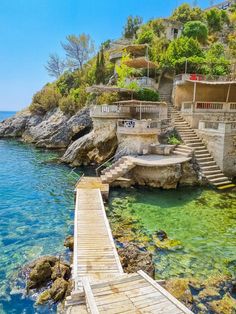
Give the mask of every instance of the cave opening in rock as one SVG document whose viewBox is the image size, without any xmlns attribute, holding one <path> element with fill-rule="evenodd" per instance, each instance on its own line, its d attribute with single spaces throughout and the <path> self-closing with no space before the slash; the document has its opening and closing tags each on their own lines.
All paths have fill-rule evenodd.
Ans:
<svg viewBox="0 0 236 314">
<path fill-rule="evenodd" d="M 70 139 L 73 141 L 75 141 L 83 136 L 87 134 L 91 131 L 92 128 L 88 126 L 84 128 L 77 133 L 73 135 L 74 136 Z"/>
</svg>

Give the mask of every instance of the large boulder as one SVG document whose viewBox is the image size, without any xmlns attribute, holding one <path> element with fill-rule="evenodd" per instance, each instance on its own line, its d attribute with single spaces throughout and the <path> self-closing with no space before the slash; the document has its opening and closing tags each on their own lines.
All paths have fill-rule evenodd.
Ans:
<svg viewBox="0 0 236 314">
<path fill-rule="evenodd" d="M 64 297 L 68 288 L 69 283 L 64 279 L 62 278 L 57 278 L 53 283 L 50 289 L 50 294 L 52 299 L 56 302 L 61 301 Z"/>
<path fill-rule="evenodd" d="M 142 250 L 136 245 L 132 243 L 128 244 L 123 248 L 120 248 L 118 251 L 122 266 L 125 272 L 130 273 L 134 273 L 140 270 L 142 270 L 147 273 L 147 274 L 153 278 L 154 278 L 155 273 L 155 269 L 154 264 L 152 258 L 152 254 L 146 251 Z"/>
<path fill-rule="evenodd" d="M 0 137 L 21 137 L 24 132 L 31 117 L 31 113 L 29 111 L 25 110 L 25 111 L 20 112 L 13 116 L 13 117 L 3 120 L 5 121 L 0 122 Z"/>
<path fill-rule="evenodd" d="M 29 279 L 27 285 L 28 289 L 36 288 L 41 286 L 43 284 L 51 279 L 52 270 L 51 267 L 50 263 L 46 260 L 42 260 L 42 261 L 37 262 L 35 266 L 31 271 L 29 275 Z"/>
<path fill-rule="evenodd" d="M 117 148 L 116 125 L 107 123 L 109 124 L 104 124 L 100 127 L 96 127 L 88 134 L 80 138 L 74 142 L 69 146 L 61 160 L 66 163 L 70 164 L 73 166 L 87 165 L 93 163 L 93 162 L 97 163 L 101 163 L 113 156 Z"/>
</svg>

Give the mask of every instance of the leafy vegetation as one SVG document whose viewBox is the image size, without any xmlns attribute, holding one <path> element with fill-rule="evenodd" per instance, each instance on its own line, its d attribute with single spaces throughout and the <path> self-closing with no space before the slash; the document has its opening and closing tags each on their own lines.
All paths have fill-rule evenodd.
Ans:
<svg viewBox="0 0 236 314">
<path fill-rule="evenodd" d="M 138 100 L 147 101 L 159 101 L 160 99 L 159 93 L 158 92 L 151 89 L 145 88 L 143 88 L 137 91 L 137 98 Z"/>
<path fill-rule="evenodd" d="M 144 24 L 140 16 L 129 16 L 124 26 L 123 37 L 124 43 L 148 44 L 148 50 L 149 58 L 159 66 L 158 71 L 160 73 L 167 71 L 178 74 L 184 72 L 211 75 L 224 75 L 230 73 L 231 65 L 236 57 L 236 4 L 226 11 L 213 8 L 204 12 L 198 7 L 183 3 L 173 13 L 169 19 L 155 18 Z M 94 84 L 107 84 L 134 90 L 136 97 L 141 100 L 159 100 L 159 94 L 149 89 L 141 89 L 134 78 L 148 75 L 146 70 L 133 69 L 127 65 L 132 56 L 123 51 L 123 56 L 119 64 L 110 63 L 110 54 L 115 52 L 113 42 L 109 39 L 102 43 L 96 55 L 94 55 L 94 48 L 93 41 L 89 35 L 85 34 L 77 35 L 68 35 L 62 45 L 65 55 L 63 60 L 56 54 L 50 54 L 46 67 L 49 75 L 55 77 L 56 81 L 47 85 L 39 92 L 34 95 L 30 110 L 42 114 L 54 108 L 58 107 L 67 114 L 73 114 L 87 104 L 96 102 L 100 104 L 105 103 L 109 104 L 120 99 L 117 93 L 104 93 L 98 97 L 87 94 L 86 88 Z M 168 35 L 170 25 L 173 28 L 182 28 L 183 32 L 171 39 Z M 156 79 L 155 70 L 150 69 L 149 74 Z"/>
<path fill-rule="evenodd" d="M 181 143 L 181 141 L 174 135 L 173 135 L 169 137 L 168 140 L 168 144 L 173 145 L 180 145 Z"/>
<path fill-rule="evenodd" d="M 39 114 L 43 114 L 52 109 L 58 106 L 61 95 L 57 89 L 52 85 L 48 84 L 42 90 L 38 92 L 33 96 L 32 103 L 29 108 L 31 112 L 33 112 Z"/>
<path fill-rule="evenodd" d="M 187 37 L 191 37 L 198 40 L 201 43 L 206 43 L 208 36 L 208 30 L 207 25 L 200 21 L 190 21 L 185 24 L 183 32 L 183 35 Z"/>
<path fill-rule="evenodd" d="M 124 34 L 123 34 L 125 38 L 130 39 L 134 39 L 138 30 L 142 23 L 142 18 L 138 16 L 134 17 L 130 16 L 127 19 L 127 21 L 124 27 Z"/>
</svg>

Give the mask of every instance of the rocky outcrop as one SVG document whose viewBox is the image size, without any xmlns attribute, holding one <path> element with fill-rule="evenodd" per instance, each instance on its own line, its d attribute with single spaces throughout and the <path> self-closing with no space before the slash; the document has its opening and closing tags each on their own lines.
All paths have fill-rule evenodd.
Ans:
<svg viewBox="0 0 236 314">
<path fill-rule="evenodd" d="M 101 163 L 106 160 L 113 156 L 116 150 L 117 146 L 116 125 L 113 123 L 108 123 L 106 124 L 101 124 L 100 126 L 96 126 L 90 133 L 80 138 L 71 144 L 68 148 L 61 160 L 63 162 L 71 164 L 73 166 L 87 165 L 91 163 Z"/>
<path fill-rule="evenodd" d="M 180 278 L 171 279 L 166 281 L 164 285 L 167 290 L 179 300 L 191 309 L 194 313 L 198 314 L 207 314 L 211 313 L 220 314 L 232 314 L 236 312 L 236 301 L 233 295 L 232 286 L 233 288 L 233 282 L 230 277 L 224 276 L 219 274 L 218 276 L 211 277 L 203 281 L 198 279 Z"/>
<path fill-rule="evenodd" d="M 84 109 L 79 112 L 75 115 L 71 117 L 66 116 L 60 109 L 56 109 L 46 114 L 41 122 L 37 124 L 28 124 L 28 127 L 22 136 L 23 140 L 27 142 L 34 143 L 37 147 L 52 148 L 66 148 L 70 144 L 74 137 L 77 137 L 83 131 L 90 130 L 92 126 L 92 122 L 90 118 L 88 109 Z"/>
<path fill-rule="evenodd" d="M 152 167 L 136 166 L 130 173 L 130 177 L 136 184 L 140 185 L 144 185 L 158 188 L 169 189 L 175 189 L 179 185 L 194 185 L 199 183 L 198 175 L 193 166 L 190 162 L 186 162 L 182 164 L 177 164 L 159 167 Z"/>
<path fill-rule="evenodd" d="M 152 260 L 152 254 L 149 252 L 142 250 L 136 245 L 132 243 L 128 244 L 122 248 L 118 249 L 118 251 L 121 262 L 123 268 L 126 273 L 134 273 L 140 270 L 142 270 L 148 274 L 153 278 L 154 278 L 155 273 L 155 269 L 154 264 Z"/>
<path fill-rule="evenodd" d="M 20 112 L 15 115 L 12 117 L 7 119 L 0 123 L 0 137 L 21 137 L 23 133 L 24 133 L 31 118 L 31 114 L 29 111 L 25 110 L 25 111 Z"/>
<path fill-rule="evenodd" d="M 71 270 L 69 265 L 65 262 L 55 257 L 51 256 L 45 256 L 38 259 L 25 267 L 23 273 L 25 273 L 26 278 L 27 282 L 27 290 L 28 292 L 33 289 L 39 289 L 44 291 L 38 296 L 37 301 L 38 304 L 41 304 L 50 300 L 56 302 L 60 301 L 64 299 L 65 295 L 68 295 L 71 289 L 71 284 L 70 280 Z"/>
<path fill-rule="evenodd" d="M 90 131 L 92 127 L 92 121 L 89 115 L 89 109 L 83 109 L 71 117 L 64 114 L 59 108 L 50 111 L 44 115 L 33 114 L 28 111 L 23 111 L 8 119 L 0 123 L 0 137 L 21 137 L 24 142 L 33 143 L 38 147 L 58 149 L 67 147 L 74 140 Z"/>
</svg>

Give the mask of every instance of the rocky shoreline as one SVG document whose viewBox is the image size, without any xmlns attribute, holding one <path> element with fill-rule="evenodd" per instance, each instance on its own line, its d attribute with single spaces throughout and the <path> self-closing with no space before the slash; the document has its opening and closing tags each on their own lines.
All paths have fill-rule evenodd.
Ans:
<svg viewBox="0 0 236 314">
<path fill-rule="evenodd" d="M 21 111 L 12 117 L 0 122 L 0 138 L 13 138 L 33 145 L 38 148 L 61 150 L 63 156 L 57 161 L 67 164 L 72 167 L 75 167 L 83 165 L 100 164 L 112 157 L 119 150 L 116 132 L 116 124 L 110 121 L 93 122 L 89 113 L 89 107 L 81 110 L 72 116 L 66 115 L 58 108 L 52 110 L 43 115 L 32 113 L 28 110 Z M 200 177 L 196 166 L 194 162 L 186 162 L 186 163 L 154 169 L 142 169 L 142 167 L 137 167 L 130 172 L 130 184 L 144 185 L 167 189 L 171 189 L 175 188 L 179 185 L 195 185 L 204 183 Z M 167 140 L 168 136 L 175 131 L 171 129 L 161 134 L 160 139 L 164 144 Z M 154 171 L 157 175 L 153 175 Z"/>
</svg>

